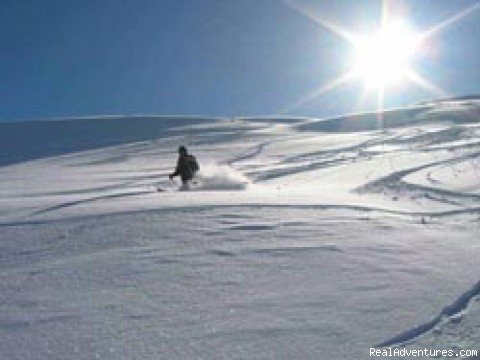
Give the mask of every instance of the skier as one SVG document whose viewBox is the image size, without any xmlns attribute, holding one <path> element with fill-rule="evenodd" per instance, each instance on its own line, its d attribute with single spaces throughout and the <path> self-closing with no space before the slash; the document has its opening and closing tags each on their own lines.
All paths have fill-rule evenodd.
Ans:
<svg viewBox="0 0 480 360">
<path fill-rule="evenodd" d="M 189 181 L 193 179 L 196 173 L 200 168 L 194 155 L 188 154 L 187 150 L 185 146 L 180 146 L 178 150 L 179 155 L 175 171 L 173 173 L 169 174 L 169 178 L 172 179 L 176 176 L 180 176 L 182 181 L 182 188 L 188 189 L 188 185 Z"/>
</svg>

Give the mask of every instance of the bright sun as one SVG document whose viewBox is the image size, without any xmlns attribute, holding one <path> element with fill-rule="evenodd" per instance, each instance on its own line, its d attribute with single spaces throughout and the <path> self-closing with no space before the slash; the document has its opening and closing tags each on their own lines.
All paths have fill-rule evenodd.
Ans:
<svg viewBox="0 0 480 360">
<path fill-rule="evenodd" d="M 381 15 L 378 21 L 380 25 L 379 30 L 370 34 L 359 35 L 352 31 L 341 26 L 322 14 L 318 9 L 309 5 L 314 2 L 300 0 L 281 0 L 287 5 L 299 13 L 305 16 L 350 44 L 352 48 L 352 56 L 345 72 L 337 76 L 305 95 L 294 103 L 279 112 L 286 113 L 308 102 L 349 82 L 363 81 L 364 87 L 357 100 L 357 106 L 361 105 L 365 97 L 370 93 L 376 94 L 379 117 L 381 120 L 385 97 L 390 95 L 391 88 L 405 82 L 417 86 L 423 90 L 435 94 L 439 97 L 447 97 L 450 95 L 430 81 L 415 69 L 414 61 L 428 54 L 429 40 L 436 36 L 447 28 L 480 9 L 480 2 L 476 2 L 431 27 L 419 32 L 414 31 L 406 25 L 404 7 L 396 7 L 397 2 L 386 0 L 381 1 Z"/>
<path fill-rule="evenodd" d="M 412 31 L 400 22 L 392 22 L 388 24 L 384 24 L 378 32 L 368 35 L 355 37 L 353 44 L 354 49 L 352 69 L 354 76 L 363 79 L 367 87 L 382 88 L 389 86 L 398 84 L 405 79 L 411 68 L 411 61 L 416 51 L 419 44 L 419 36 Z"/>
</svg>

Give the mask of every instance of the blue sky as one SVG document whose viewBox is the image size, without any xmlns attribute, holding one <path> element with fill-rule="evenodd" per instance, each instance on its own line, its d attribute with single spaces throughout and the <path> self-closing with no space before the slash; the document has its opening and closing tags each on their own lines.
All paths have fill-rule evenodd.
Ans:
<svg viewBox="0 0 480 360">
<path fill-rule="evenodd" d="M 350 45 L 340 38 L 278 0 L 57 0 L 0 0 L 0 120 L 39 119 L 52 117 L 115 114 L 163 114 L 225 116 L 276 115 L 313 90 L 339 76 L 348 66 Z M 452 95 L 480 93 L 480 11 L 475 11 L 437 34 L 430 42 L 430 54 L 417 60 L 416 69 L 433 83 Z M 356 32 L 372 29 L 378 24 L 381 11 L 381 1 L 329 1 L 297 0 L 305 3 L 341 26 Z M 329 116 L 348 112 L 375 109 L 375 97 L 368 98 L 359 107 L 358 100 L 361 83 L 351 82 L 290 110 L 287 115 Z M 467 0 L 402 1 L 406 20 L 417 29 L 426 29 L 479 1 Z M 417 87 L 406 85 L 389 93 L 385 99 L 385 107 L 398 106 L 431 98 L 436 96 Z"/>
</svg>

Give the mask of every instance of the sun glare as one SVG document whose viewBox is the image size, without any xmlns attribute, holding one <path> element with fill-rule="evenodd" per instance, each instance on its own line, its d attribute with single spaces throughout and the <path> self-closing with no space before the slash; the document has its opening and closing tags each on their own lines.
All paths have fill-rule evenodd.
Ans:
<svg viewBox="0 0 480 360">
<path fill-rule="evenodd" d="M 399 22 L 393 22 L 385 25 L 377 32 L 372 34 L 356 37 L 353 43 L 353 58 L 352 69 L 354 76 L 363 79 L 367 87 L 382 88 L 393 85 L 399 84 L 411 70 L 411 61 L 419 45 L 419 37 L 411 30 L 403 24 Z"/>
<path fill-rule="evenodd" d="M 381 16 L 377 21 L 381 24 L 379 30 L 370 34 L 359 35 L 347 28 L 341 26 L 316 8 L 311 1 L 299 0 L 281 0 L 288 6 L 295 11 L 305 16 L 351 45 L 353 53 L 349 59 L 350 63 L 345 72 L 339 75 L 306 94 L 290 106 L 284 108 L 280 113 L 286 113 L 310 101 L 347 83 L 361 81 L 364 85 L 357 106 L 370 93 L 376 94 L 378 114 L 381 118 L 385 98 L 400 90 L 398 86 L 405 82 L 441 97 L 446 97 L 450 95 L 421 74 L 415 68 L 414 60 L 426 55 L 425 51 L 428 46 L 430 40 L 461 20 L 480 9 L 480 3 L 476 2 L 470 6 L 463 9 L 431 27 L 419 32 L 413 31 L 407 24 L 405 14 L 396 10 L 393 0 L 381 0 Z"/>
</svg>

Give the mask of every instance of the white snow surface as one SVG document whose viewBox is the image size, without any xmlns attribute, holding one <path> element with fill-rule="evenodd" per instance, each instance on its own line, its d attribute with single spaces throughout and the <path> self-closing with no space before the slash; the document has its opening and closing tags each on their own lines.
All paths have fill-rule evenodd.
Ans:
<svg viewBox="0 0 480 360">
<path fill-rule="evenodd" d="M 260 118 L 216 119 L 169 117 L 105 117 L 0 124 L 0 359 L 369 359 L 370 348 L 405 347 L 409 349 L 480 350 L 480 101 L 472 99 L 434 102 L 380 113 L 359 114 L 331 119 Z M 200 162 L 201 171 L 190 191 L 178 191 L 180 183 L 167 179 L 175 164 L 177 146 L 185 144 Z"/>
</svg>

